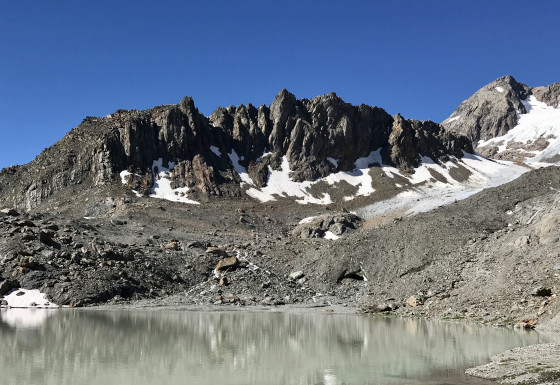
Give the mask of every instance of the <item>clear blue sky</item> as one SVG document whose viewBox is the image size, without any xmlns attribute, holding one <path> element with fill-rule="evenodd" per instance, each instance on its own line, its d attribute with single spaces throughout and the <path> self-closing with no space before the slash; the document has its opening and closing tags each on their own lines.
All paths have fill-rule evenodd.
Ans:
<svg viewBox="0 0 560 385">
<path fill-rule="evenodd" d="M 0 7 L 0 168 L 28 162 L 88 116 L 105 116 L 120 108 L 146 109 L 156 105 L 178 103 L 183 96 L 192 96 L 201 112 L 208 116 L 218 105 L 269 104 L 280 89 L 287 88 L 299 98 L 310 98 L 333 91 L 350 103 L 376 105 L 409 118 L 443 121 L 458 104 L 484 85 L 508 73 L 532 87 L 560 81 L 560 0 L 515 1 L 509 0 L 315 1 L 114 1 L 3 1 Z"/>
</svg>

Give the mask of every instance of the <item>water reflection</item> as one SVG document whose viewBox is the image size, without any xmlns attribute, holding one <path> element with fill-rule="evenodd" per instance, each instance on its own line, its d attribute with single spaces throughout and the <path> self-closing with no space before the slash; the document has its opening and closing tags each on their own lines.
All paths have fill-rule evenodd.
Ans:
<svg viewBox="0 0 560 385">
<path fill-rule="evenodd" d="M 372 318 L 364 316 L 343 315 L 264 313 L 215 313 L 164 311 L 121 312 L 62 310 L 50 314 L 41 326 L 34 329 L 14 327 L 13 317 L 7 315 L 3 310 L 0 328 L 0 371 L 3 384 L 132 384 L 137 385 L 150 384 L 361 384 L 404 383 L 432 372 L 484 361 L 488 356 L 512 347 L 539 342 L 539 336 L 508 329 L 499 329 L 455 323 L 404 319 Z"/>
<path fill-rule="evenodd" d="M 37 328 L 42 326 L 49 316 L 55 315 L 56 309 L 46 309 L 24 308 L 13 308 L 0 311 L 0 320 L 10 326 L 17 328 Z"/>
</svg>

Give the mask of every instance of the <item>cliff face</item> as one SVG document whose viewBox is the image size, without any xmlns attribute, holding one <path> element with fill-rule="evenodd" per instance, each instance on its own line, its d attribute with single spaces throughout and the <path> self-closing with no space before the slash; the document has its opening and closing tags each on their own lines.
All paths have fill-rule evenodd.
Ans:
<svg viewBox="0 0 560 385">
<path fill-rule="evenodd" d="M 288 160 L 292 179 L 296 181 L 311 181 L 337 171 L 353 170 L 356 159 L 367 156 L 370 152 L 381 148 L 383 162 L 407 171 L 418 166 L 423 155 L 439 161 L 450 155 L 460 158 L 464 151 L 473 152 L 471 143 L 465 136 L 447 131 L 434 122 L 407 120 L 398 115 L 394 118 L 380 108 L 365 105 L 355 106 L 346 103 L 333 93 L 311 99 L 298 99 L 286 90 L 281 90 L 270 106 L 244 106 L 219 108 L 208 118 L 199 113 L 191 98 L 185 98 L 177 105 L 160 106 L 144 111 L 120 110 L 104 118 L 87 118 L 77 127 L 27 165 L 11 167 L 0 171 L 0 198 L 2 205 L 30 209 L 38 205 L 48 197 L 70 186 L 81 185 L 85 187 L 120 181 L 120 173 L 126 170 L 125 183 L 141 194 L 149 194 L 153 185 L 153 177 L 158 171 L 154 166 L 154 160 L 162 159 L 162 166 L 173 161 L 174 167 L 170 174 L 172 188 L 186 187 L 194 193 L 235 197 L 240 194 L 238 166 L 246 168 L 254 184 L 260 187 L 266 186 L 269 168 L 279 169 L 283 156 Z M 239 158 L 238 165 L 233 164 L 231 153 Z"/>
<path fill-rule="evenodd" d="M 466 135 L 475 143 L 481 140 L 486 140 L 503 135 L 517 125 L 519 113 L 526 113 L 525 107 L 521 101 L 527 98 L 531 89 L 527 86 L 518 82 L 511 76 L 505 76 L 491 83 L 477 91 L 473 96 L 462 102 L 452 114 L 442 124 L 446 129 Z"/>
<path fill-rule="evenodd" d="M 483 141 L 502 136 L 518 125 L 521 115 L 528 113 L 525 102 L 531 96 L 535 97 L 537 101 L 542 102 L 549 106 L 557 108 L 560 103 L 560 83 L 555 83 L 548 86 L 532 88 L 522 83 L 517 82 L 513 77 L 508 75 L 498 79 L 480 89 L 472 96 L 460 104 L 457 108 L 442 124 L 445 129 L 465 135 L 476 145 L 479 141 Z"/>
</svg>

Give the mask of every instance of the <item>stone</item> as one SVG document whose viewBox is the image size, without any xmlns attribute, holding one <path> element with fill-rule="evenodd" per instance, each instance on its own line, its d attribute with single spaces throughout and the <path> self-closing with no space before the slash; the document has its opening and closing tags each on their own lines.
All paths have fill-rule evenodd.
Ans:
<svg viewBox="0 0 560 385">
<path fill-rule="evenodd" d="M 390 303 L 384 302 L 373 306 L 369 306 L 367 307 L 367 311 L 372 313 L 389 312 L 396 310 L 399 307 L 394 304 L 395 303 Z"/>
<path fill-rule="evenodd" d="M 541 286 L 533 289 L 531 293 L 533 296 L 544 297 L 548 297 L 552 295 L 552 291 L 550 288 L 546 288 L 546 287 Z"/>
<path fill-rule="evenodd" d="M 173 250 L 175 251 L 180 250 L 180 243 L 177 241 L 173 242 L 169 242 L 169 243 L 165 245 L 164 249 L 167 250 Z"/>
<path fill-rule="evenodd" d="M 0 210 L 0 213 L 10 216 L 18 216 L 20 215 L 18 211 L 12 208 L 4 208 Z"/>
<path fill-rule="evenodd" d="M 514 328 L 521 329 L 534 329 L 539 320 L 536 319 L 523 319 L 525 320 L 521 320 L 514 324 Z"/>
<path fill-rule="evenodd" d="M 201 242 L 197 241 L 192 241 L 187 244 L 187 248 L 202 248 L 204 247 Z"/>
<path fill-rule="evenodd" d="M 11 290 L 19 288 L 19 284 L 16 280 L 6 279 L 0 283 L 0 296 L 3 296 L 10 292 Z"/>
<path fill-rule="evenodd" d="M 232 257 L 227 257 L 220 260 L 216 266 L 214 271 L 218 273 L 219 274 L 220 272 L 229 268 L 233 268 L 237 266 L 238 262 L 237 256 L 230 256 Z"/>
<path fill-rule="evenodd" d="M 357 229 L 361 227 L 363 220 L 355 214 L 342 212 L 338 212 L 321 215 L 299 224 L 291 231 L 292 235 L 302 238 L 314 238 L 323 237 L 326 231 L 330 231 L 335 235 L 339 236 L 348 231 Z"/>
<path fill-rule="evenodd" d="M 289 274 L 289 278 L 294 281 L 304 277 L 304 272 L 300 270 L 301 271 L 295 271 Z"/>
<path fill-rule="evenodd" d="M 212 254 L 223 258 L 227 258 L 229 256 L 225 248 L 219 247 L 208 247 L 206 251 L 206 253 Z"/>
<path fill-rule="evenodd" d="M 36 227 L 36 224 L 32 221 L 28 219 L 24 219 L 26 220 L 19 221 L 15 224 L 18 226 L 25 227 Z"/>
<path fill-rule="evenodd" d="M 417 295 L 413 295 L 408 298 L 406 302 L 408 306 L 413 307 L 415 307 L 423 305 L 424 301 L 423 297 Z"/>
<path fill-rule="evenodd" d="M 41 230 L 39 234 L 39 239 L 41 243 L 47 243 L 51 242 L 55 234 L 53 231 L 49 230 Z"/>
<path fill-rule="evenodd" d="M 539 239 L 539 243 L 543 245 L 556 245 L 560 240 L 560 210 L 555 210 L 543 216 L 539 223 L 537 224 L 536 233 Z"/>
</svg>

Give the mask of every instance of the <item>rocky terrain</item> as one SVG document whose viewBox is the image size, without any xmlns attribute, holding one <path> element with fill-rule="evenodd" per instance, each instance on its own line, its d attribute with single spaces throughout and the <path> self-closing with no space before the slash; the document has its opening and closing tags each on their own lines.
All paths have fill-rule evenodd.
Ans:
<svg viewBox="0 0 560 385">
<path fill-rule="evenodd" d="M 530 132 L 532 139 L 513 151 L 517 139 L 503 139 L 525 127 L 536 127 L 534 109 L 556 115 L 560 93 L 559 84 L 531 89 L 507 76 L 485 87 L 465 102 L 441 125 L 391 116 L 378 107 L 348 105 L 334 94 L 299 100 L 283 89 L 269 106 L 246 106 L 219 108 L 207 118 L 199 113 L 190 97 L 177 104 L 140 111 L 118 111 L 104 118 L 90 117 L 27 165 L 11 167 L 0 171 L 0 299 L 17 288 L 40 289 L 53 303 L 75 307 L 108 304 L 118 306 L 260 305 L 346 306 L 370 313 L 393 313 L 411 316 L 459 319 L 525 328 L 560 329 L 560 303 L 557 298 L 560 276 L 560 255 L 557 248 L 560 237 L 560 169 L 555 166 L 536 168 L 544 162 L 554 163 L 558 152 L 552 130 Z M 492 161 L 473 154 L 473 147 L 499 160 L 514 159 L 518 164 Z M 441 204 L 424 204 L 430 197 Z"/>
</svg>

